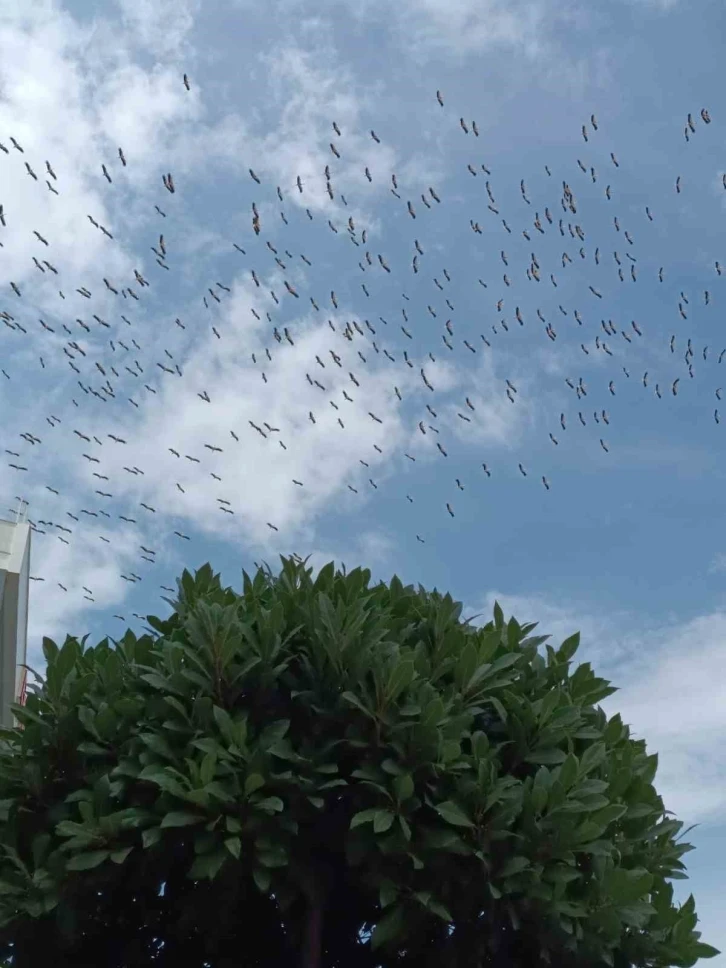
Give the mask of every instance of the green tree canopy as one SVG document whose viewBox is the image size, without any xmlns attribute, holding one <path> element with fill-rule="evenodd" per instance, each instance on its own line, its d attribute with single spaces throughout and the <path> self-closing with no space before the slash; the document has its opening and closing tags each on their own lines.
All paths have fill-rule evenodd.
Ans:
<svg viewBox="0 0 726 968">
<path fill-rule="evenodd" d="M 691 845 L 676 842 L 682 824 L 669 816 L 653 785 L 658 760 L 616 715 L 609 719 L 597 704 L 615 690 L 585 663 L 571 670 L 578 634 L 556 649 L 496 608 L 493 621 L 480 629 L 460 620 L 462 606 L 449 596 L 403 585 L 398 578 L 372 587 L 368 570 L 336 571 L 332 562 L 315 576 L 303 561 L 283 558 L 279 575 L 260 568 L 239 593 L 223 587 L 209 565 L 181 576 L 169 619 L 148 618 L 151 634 L 95 645 L 68 637 L 62 647 L 43 639 L 47 670 L 16 711 L 20 727 L 4 731 L 0 751 L 0 957 L 16 968 L 133 968 L 150 965 L 198 968 L 487 968 L 687 966 L 719 952 L 700 941 L 693 897 L 677 907 L 670 879 L 686 877 L 681 859 Z"/>
</svg>

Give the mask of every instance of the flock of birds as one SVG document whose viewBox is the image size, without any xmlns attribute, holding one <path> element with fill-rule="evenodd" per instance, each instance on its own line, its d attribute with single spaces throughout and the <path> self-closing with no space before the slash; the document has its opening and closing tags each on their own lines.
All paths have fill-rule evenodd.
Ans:
<svg viewBox="0 0 726 968">
<path fill-rule="evenodd" d="M 312 357 L 302 379 L 319 394 L 319 404 L 307 413 L 311 425 L 328 417 L 346 430 L 346 409 L 354 407 L 372 359 L 391 370 L 389 401 L 402 402 L 413 375 L 427 401 L 412 418 L 412 439 L 448 460 L 451 446 L 441 423 L 434 374 L 438 360 L 493 353 L 512 328 L 535 325 L 553 345 L 559 338 L 556 327 L 565 316 L 581 329 L 583 357 L 601 354 L 614 360 L 601 388 L 615 397 L 620 376 L 639 379 L 659 397 L 678 394 L 681 374 L 662 383 L 628 369 L 628 349 L 649 335 L 635 319 L 619 325 L 601 318 L 602 276 L 612 266 L 621 283 L 636 283 L 639 273 L 635 226 L 621 224 L 615 205 L 619 160 L 609 152 L 612 183 L 602 184 L 603 203 L 613 205 L 611 218 L 618 249 L 609 254 L 594 245 L 578 199 L 578 178 L 593 184 L 605 182 L 593 165 L 578 158 L 563 180 L 544 167 L 553 189 L 547 199 L 533 201 L 523 178 L 520 184 L 521 210 L 503 213 L 494 193 L 491 170 L 472 151 L 467 170 L 477 182 L 479 206 L 465 230 L 490 241 L 496 230 L 502 239 L 498 270 L 487 280 L 477 279 L 492 319 L 476 327 L 457 320 L 454 305 L 465 284 L 449 266 L 432 269 L 425 233 L 427 212 L 446 203 L 445 192 L 432 186 L 413 199 L 393 172 L 389 189 L 410 229 L 410 261 L 405 267 L 383 252 L 372 252 L 367 230 L 356 225 L 346 197 L 336 186 L 336 166 L 345 152 L 345 134 L 336 121 L 331 122 L 330 159 L 321 173 L 333 210 L 326 228 L 354 247 L 364 307 L 361 317 L 340 322 L 342 300 L 333 288 L 327 295 L 303 293 L 295 255 L 277 239 L 294 218 L 324 221 L 328 212 L 305 204 L 306 185 L 299 174 L 287 189 L 268 184 L 250 167 L 247 173 L 262 197 L 251 204 L 249 240 L 230 241 L 261 301 L 251 312 L 276 344 L 275 355 L 296 344 L 295 318 L 313 310 L 330 329 L 329 351 Z M 7 280 L 0 313 L 7 339 L 47 340 L 47 348 L 37 359 L 45 371 L 49 353 L 61 353 L 71 374 L 70 407 L 62 419 L 52 412 L 44 416 L 51 433 L 22 430 L 19 443 L 4 448 L 8 467 L 21 477 L 32 472 L 35 448 L 59 447 L 58 433 L 74 436 L 94 482 L 94 502 L 82 508 L 50 484 L 44 486 L 57 502 L 59 521 L 28 518 L 35 533 L 70 545 L 77 527 L 114 518 L 135 529 L 161 510 L 147 502 L 110 512 L 115 495 L 104 454 L 128 444 L 126 437 L 108 432 L 103 440 L 93 432 L 94 411 L 116 403 L 142 411 L 145 397 L 157 395 L 160 379 L 185 379 L 182 367 L 167 347 L 161 360 L 152 358 L 133 316 L 155 283 L 151 272 L 134 269 L 132 280 L 103 277 L 99 283 L 68 279 L 48 234 L 31 229 L 39 250 L 31 257 L 36 272 L 58 284 L 58 316 L 38 319 L 42 332 L 28 333 L 34 308 L 32 284 Z M 175 492 L 186 493 L 173 472 L 174 462 L 196 464 L 200 473 L 222 484 L 214 459 L 228 446 L 244 447 L 246 434 L 255 434 L 286 451 L 285 429 L 267 421 L 249 419 L 246 426 L 220 428 L 220 438 L 204 443 L 205 455 L 188 454 L 169 440 L 169 496 L 161 514 L 169 514 Z M 558 306 L 554 316 L 544 295 L 533 317 L 519 306 L 515 287 L 524 284 L 558 289 L 557 275 L 575 264 L 588 273 L 589 306 Z M 424 345 L 411 297 L 402 291 L 395 323 L 380 314 L 373 324 L 364 314 L 375 299 L 378 279 L 404 276 L 439 331 L 436 345 Z M 175 240 L 166 209 L 176 204 L 177 186 L 171 171 L 161 176 L 165 196 L 153 205 L 160 229 L 152 244 L 154 272 L 168 273 Z M 593 427 L 602 452 L 609 453 L 610 416 L 603 406 L 587 407 L 588 387 L 582 375 L 565 378 L 580 425 Z M 49 161 L 31 164 L 22 145 L 12 136 L 0 144 L 7 165 L 20 162 L 29 177 L 54 197 L 62 193 L 62 179 Z M 214 280 L 198 298 L 209 315 L 208 333 L 222 341 L 220 308 L 233 291 L 232 286 Z M 371 408 L 365 415 L 381 432 L 374 451 L 360 456 L 367 487 L 379 490 L 370 466 L 386 456 L 386 421 Z M 670 352 L 683 360 L 682 376 L 693 378 L 694 344 L 673 334 L 667 338 Z M 463 426 L 481 420 L 476 395 L 464 393 L 454 409 Z M 0 230 L 28 229 L 7 199 L 0 207 Z M 514 235 L 523 237 L 532 251 L 524 264 L 514 264 L 505 248 Z M 683 133 L 688 142 L 712 119 L 706 109 L 687 117 Z M 271 345 L 251 357 L 264 385 L 274 359 Z M 94 311 L 94 290 L 101 286 L 104 306 L 111 294 L 118 307 L 113 319 Z M 556 448 L 573 417 L 564 411 L 547 434 Z M 455 518 L 456 490 L 463 491 L 466 485 L 452 472 L 451 495 L 440 512 Z M 581 129 L 585 151 L 601 134 L 594 114 Z M 521 392 L 511 379 L 504 379 L 500 391 L 514 407 Z M 203 408 L 213 400 L 214 388 L 189 388 Z M 461 117 L 458 124 L 465 138 L 479 139 L 478 125 Z M 114 241 L 114 231 L 89 214 L 87 218 L 105 241 Z M 682 291 L 677 301 L 678 316 L 687 320 L 692 296 Z M 159 552 L 141 543 L 138 560 L 154 566 Z M 101 163 L 100 174 L 112 192 L 115 176 L 112 164 Z M 236 514 L 229 498 L 216 497 L 215 504 L 224 515 Z M 1 377 L 10 383 L 25 379 L 6 362 Z M 143 576 L 129 570 L 120 577 L 133 586 L 143 581 Z M 145 469 L 129 462 L 122 473 L 144 477 Z M 713 418 L 718 425 L 721 388 L 716 388 Z M 282 206 L 273 226 L 269 215 L 272 203 Z M 414 464 L 419 460 L 410 444 L 403 457 Z M 652 223 L 658 216 L 646 205 L 642 217 Z M 346 484 L 350 493 L 359 494 L 358 477 Z M 546 475 L 534 473 L 548 492 L 552 485 Z M 300 263 L 312 268 L 315 259 L 299 253 Z M 185 531 L 173 529 L 173 538 L 191 541 Z M 481 474 L 491 478 L 492 466 L 482 461 Z M 123 149 L 119 147 L 117 165 L 128 166 Z M 93 603 L 93 590 L 82 586 L 83 598 Z M 533 473 L 520 462 L 517 469 L 524 478 Z M 287 192 L 296 193 L 293 206 L 286 208 Z M 362 173 L 371 184 L 375 176 L 367 166 Z M 722 276 L 721 264 L 714 262 L 714 278 Z M 296 475 L 292 485 L 303 489 L 306 483 Z M 277 289 L 269 287 L 269 278 L 282 279 Z M 183 330 L 189 325 L 177 317 L 173 324 Z M 382 144 L 377 132 L 369 131 L 372 142 Z M 709 306 L 711 294 L 706 288 L 701 299 Z M 437 103 L 445 111 L 444 97 L 438 90 Z M 73 578 L 58 586 L 67 593 Z M 706 361 L 709 350 L 706 345 L 698 350 Z M 714 352 L 721 364 L 726 348 Z M 683 191 L 679 175 L 673 191 Z M 656 276 L 663 283 L 665 267 Z"/>
</svg>

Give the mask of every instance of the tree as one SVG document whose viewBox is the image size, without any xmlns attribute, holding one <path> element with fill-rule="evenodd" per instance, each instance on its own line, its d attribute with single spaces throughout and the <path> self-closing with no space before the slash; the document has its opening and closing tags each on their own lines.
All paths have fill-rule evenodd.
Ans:
<svg viewBox="0 0 726 968">
<path fill-rule="evenodd" d="M 369 571 L 336 572 L 331 562 L 315 577 L 304 561 L 283 558 L 278 576 L 266 568 L 245 576 L 242 595 L 223 587 L 209 565 L 182 575 L 169 619 L 148 616 L 149 634 L 91 646 L 68 636 L 62 647 L 44 638 L 47 673 L 29 688 L 26 707 L 16 707 L 19 728 L 4 731 L 0 753 L 0 957 L 17 968 L 53 965 L 62 968 L 161 966 L 273 968 L 487 968 L 687 966 L 719 952 L 700 941 L 693 898 L 676 907 L 669 879 L 686 877 L 681 859 L 691 845 L 676 842 L 682 823 L 669 817 L 653 785 L 658 760 L 616 715 L 609 719 L 596 703 L 616 691 L 585 664 L 569 671 L 580 636 L 539 653 L 546 639 L 494 609 L 494 621 L 479 629 L 459 619 L 463 607 L 449 596 L 392 582 L 371 587 Z"/>
</svg>

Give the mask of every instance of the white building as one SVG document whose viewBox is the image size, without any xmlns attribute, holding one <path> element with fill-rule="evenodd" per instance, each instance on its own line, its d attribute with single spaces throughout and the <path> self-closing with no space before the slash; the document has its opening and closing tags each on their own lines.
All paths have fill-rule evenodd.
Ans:
<svg viewBox="0 0 726 968">
<path fill-rule="evenodd" d="M 16 512 L 0 513 L 0 725 L 13 726 L 14 720 L 10 707 L 12 703 L 24 700 L 26 676 L 22 664 L 26 663 L 31 533 L 30 525 L 26 521 L 26 503 L 20 499 Z"/>
</svg>

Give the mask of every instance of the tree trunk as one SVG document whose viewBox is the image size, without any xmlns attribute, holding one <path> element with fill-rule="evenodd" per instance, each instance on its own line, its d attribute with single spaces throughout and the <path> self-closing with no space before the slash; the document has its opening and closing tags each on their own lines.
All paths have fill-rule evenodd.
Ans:
<svg viewBox="0 0 726 968">
<path fill-rule="evenodd" d="M 302 964 L 303 968 L 321 968 L 322 945 L 323 906 L 320 896 L 310 898 L 306 915 L 304 947 Z"/>
</svg>

